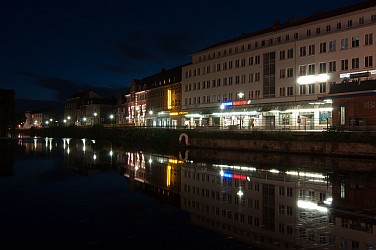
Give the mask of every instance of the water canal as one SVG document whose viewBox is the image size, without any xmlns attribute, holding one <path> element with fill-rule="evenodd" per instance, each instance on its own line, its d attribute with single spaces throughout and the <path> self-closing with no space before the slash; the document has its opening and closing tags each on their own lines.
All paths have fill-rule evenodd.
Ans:
<svg viewBox="0 0 376 250">
<path fill-rule="evenodd" d="M 376 163 L 369 159 L 315 157 L 281 154 L 268 154 L 222 151 L 193 150 L 172 152 L 159 149 L 129 149 L 116 147 L 109 142 L 101 143 L 88 139 L 20 138 L 0 140 L 1 159 L 0 166 L 0 224 L 1 244 L 5 246 L 22 247 L 76 248 L 85 249 L 161 249 L 368 249 L 376 249 Z"/>
</svg>

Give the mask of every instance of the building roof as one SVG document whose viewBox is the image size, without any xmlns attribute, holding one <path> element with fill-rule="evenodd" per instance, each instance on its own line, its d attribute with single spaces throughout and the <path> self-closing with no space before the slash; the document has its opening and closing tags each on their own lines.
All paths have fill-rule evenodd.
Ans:
<svg viewBox="0 0 376 250">
<path fill-rule="evenodd" d="M 193 54 L 201 52 L 206 50 L 240 41 L 241 40 L 269 33 L 274 32 L 293 27 L 295 27 L 309 23 L 332 17 L 337 16 L 356 11 L 376 6 L 376 0 L 369 0 L 364 2 L 363 2 L 324 12 L 320 12 L 313 15 L 299 18 L 291 19 L 288 20 L 283 24 L 278 21 L 280 20 L 275 20 L 272 27 L 250 33 L 243 33 L 238 37 L 227 40 L 217 43 L 205 48 L 193 53 Z"/>
</svg>

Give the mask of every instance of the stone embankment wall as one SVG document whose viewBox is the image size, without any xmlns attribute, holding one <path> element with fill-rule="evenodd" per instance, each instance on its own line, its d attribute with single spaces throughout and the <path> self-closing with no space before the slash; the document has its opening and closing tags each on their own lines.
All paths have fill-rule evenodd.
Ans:
<svg viewBox="0 0 376 250">
<path fill-rule="evenodd" d="M 260 152 L 290 153 L 309 154 L 319 155 L 340 156 L 370 157 L 376 158 L 376 146 L 371 144 L 359 143 L 328 142 L 317 142 L 295 141 L 280 141 L 258 140 L 241 140 L 221 139 L 199 138 L 188 138 L 188 142 L 187 147 L 196 148 L 221 149 L 236 150 L 244 150 Z"/>
</svg>

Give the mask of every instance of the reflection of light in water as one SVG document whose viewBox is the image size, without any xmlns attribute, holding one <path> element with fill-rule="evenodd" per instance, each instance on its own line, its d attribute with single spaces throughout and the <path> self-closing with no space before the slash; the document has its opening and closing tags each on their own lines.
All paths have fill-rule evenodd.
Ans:
<svg viewBox="0 0 376 250">
<path fill-rule="evenodd" d="M 326 207 L 318 206 L 316 203 L 308 201 L 300 200 L 298 200 L 297 203 L 298 207 L 303 209 L 312 210 L 316 210 L 320 212 L 327 213 L 328 211 L 328 209 Z"/>
<path fill-rule="evenodd" d="M 96 154 L 94 154 L 93 157 L 94 160 L 98 159 L 97 158 Z"/>
<path fill-rule="evenodd" d="M 34 147 L 36 150 L 37 146 L 37 138 L 36 137 L 33 139 L 34 143 Z"/>
<path fill-rule="evenodd" d="M 111 150 L 109 154 L 112 158 L 113 155 L 113 151 Z"/>
<path fill-rule="evenodd" d="M 45 140 L 45 144 L 46 150 L 48 147 L 48 139 L 50 138 L 46 137 Z"/>
<path fill-rule="evenodd" d="M 152 159 L 150 157 L 149 161 L 150 165 L 152 163 Z"/>
<path fill-rule="evenodd" d="M 63 149 L 67 148 L 66 147 L 66 138 L 62 138 L 63 142 Z"/>
<path fill-rule="evenodd" d="M 91 140 L 94 145 L 96 141 L 95 140 Z"/>
<path fill-rule="evenodd" d="M 85 153 L 86 149 L 86 139 L 84 138 L 82 139 L 81 139 L 83 143 L 83 150 Z"/>
<path fill-rule="evenodd" d="M 52 142 L 53 138 L 49 138 L 49 149 L 51 152 L 52 148 Z"/>
<path fill-rule="evenodd" d="M 67 151 L 68 156 L 70 154 L 70 150 L 68 146 Z"/>
</svg>

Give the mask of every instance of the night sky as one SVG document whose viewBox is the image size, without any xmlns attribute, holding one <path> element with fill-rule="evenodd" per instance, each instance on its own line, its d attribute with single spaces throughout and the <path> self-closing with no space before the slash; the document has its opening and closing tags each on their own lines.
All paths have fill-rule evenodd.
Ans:
<svg viewBox="0 0 376 250">
<path fill-rule="evenodd" d="M 360 2 L 362 0 L 275 0 L 265 1 L 193 0 L 189 1 L 181 0 L 146 1 L 112 0 L 97 1 L 93 0 L 64 0 L 5 0 L 0 2 L 0 57 L 1 61 L 0 74 L 0 89 L 15 89 L 17 98 L 25 99 L 59 101 L 63 102 L 68 98 L 78 92 L 92 89 L 102 96 L 117 95 L 125 91 L 133 79 L 140 79 L 159 72 L 162 68 L 169 69 L 190 62 L 190 54 L 218 42 L 236 37 L 243 33 L 247 33 L 270 27 L 275 19 L 280 19 L 283 24 L 287 18 L 296 18 Z"/>
</svg>

